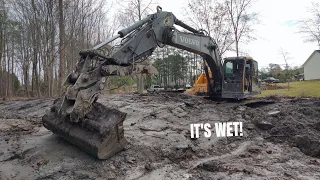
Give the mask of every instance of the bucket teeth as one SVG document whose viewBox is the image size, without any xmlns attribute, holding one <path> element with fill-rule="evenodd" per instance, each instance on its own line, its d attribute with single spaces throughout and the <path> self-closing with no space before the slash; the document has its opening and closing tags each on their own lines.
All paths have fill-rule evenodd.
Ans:
<svg viewBox="0 0 320 180">
<path fill-rule="evenodd" d="M 59 116 L 56 109 L 53 108 L 58 108 L 61 101 L 56 101 L 57 105 L 52 108 L 42 119 L 44 127 L 50 130 L 54 133 L 62 137 L 77 146 L 100 159 L 106 159 L 114 155 L 124 149 L 127 144 L 127 142 L 124 137 L 123 121 L 124 121 L 126 117 L 126 113 L 121 112 L 115 109 L 111 109 L 106 107 L 99 103 L 95 102 L 91 111 L 84 117 L 80 119 L 77 123 L 69 121 L 65 118 Z"/>
</svg>

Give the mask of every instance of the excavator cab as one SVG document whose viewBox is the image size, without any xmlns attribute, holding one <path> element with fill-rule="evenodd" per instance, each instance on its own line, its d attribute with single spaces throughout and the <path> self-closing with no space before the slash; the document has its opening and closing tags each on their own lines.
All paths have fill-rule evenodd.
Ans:
<svg viewBox="0 0 320 180">
<path fill-rule="evenodd" d="M 229 57 L 224 59 L 222 79 L 222 98 L 243 99 L 249 97 L 253 95 L 260 94 L 260 88 L 258 82 L 258 63 L 250 57 L 246 57 L 242 56 L 243 57 Z"/>
</svg>

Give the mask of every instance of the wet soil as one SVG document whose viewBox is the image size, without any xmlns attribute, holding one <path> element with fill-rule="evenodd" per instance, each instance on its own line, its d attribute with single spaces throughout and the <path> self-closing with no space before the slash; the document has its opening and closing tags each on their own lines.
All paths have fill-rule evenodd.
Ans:
<svg viewBox="0 0 320 180">
<path fill-rule="evenodd" d="M 246 102 L 212 101 L 197 97 L 181 94 L 167 93 L 143 95 L 132 94 L 122 95 L 103 95 L 98 101 L 109 108 L 115 108 L 128 114 L 124 123 L 125 137 L 129 144 L 124 150 L 107 160 L 99 160 L 54 134 L 42 126 L 41 118 L 53 103 L 53 99 L 26 100 L 16 101 L 0 101 L 0 179 L 320 179 L 320 151 L 320 99 L 293 99 L 274 97 L 262 100 L 272 102 L 256 106 Z M 197 139 L 190 139 L 190 123 L 209 123 L 213 126 L 215 122 L 225 122 L 228 121 L 243 121 L 244 137 L 225 137 L 217 138 L 214 134 L 209 138 L 201 136 Z"/>
</svg>

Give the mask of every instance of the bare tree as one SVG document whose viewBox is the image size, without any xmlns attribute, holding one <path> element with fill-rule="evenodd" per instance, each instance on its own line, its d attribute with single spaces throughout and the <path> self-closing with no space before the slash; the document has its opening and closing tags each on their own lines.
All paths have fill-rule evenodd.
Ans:
<svg viewBox="0 0 320 180">
<path fill-rule="evenodd" d="M 5 4 L 3 0 L 0 0 L 1 5 L 0 6 L 0 83 L 3 84 L 4 77 L 4 73 L 2 69 L 2 62 L 4 58 L 5 54 L 4 56 L 5 47 L 6 43 L 5 38 L 6 33 L 5 28 L 6 17 L 7 15 L 5 8 Z M 0 89 L 0 96 L 3 95 L 4 91 L 4 86 L 1 86 Z"/>
<path fill-rule="evenodd" d="M 65 69 L 65 57 L 64 50 L 65 52 L 64 45 L 64 33 L 65 35 L 64 28 L 64 24 L 63 7 L 63 1 L 61 0 L 59 0 L 59 36 L 59 61 L 60 59 L 59 66 L 59 74 L 58 85 L 59 89 L 58 90 L 58 94 L 62 93 L 61 92 L 62 84 L 64 79 Z"/>
<path fill-rule="evenodd" d="M 109 35 L 109 28 L 104 4 L 105 0 L 91 0 L 93 1 L 81 0 L 39 1 L 33 0 L 29 1 L 19 0 L 6 0 L 6 8 L 1 6 L 0 19 L 0 83 L 4 85 L 0 87 L 0 95 L 11 95 L 15 81 L 18 77 L 23 86 L 21 89 L 25 90 L 26 94 L 39 96 L 41 95 L 52 96 L 56 95 L 61 86 L 66 74 L 72 70 L 78 56 L 78 52 L 84 48 L 90 48 L 100 40 Z M 60 27 L 56 26 L 60 21 Z M 64 36 L 61 41 L 60 36 Z"/>
<path fill-rule="evenodd" d="M 230 22 L 228 18 L 228 11 L 227 6 L 223 3 L 218 1 L 204 0 L 189 0 L 188 4 L 188 8 L 186 10 L 186 14 L 187 20 L 191 25 L 203 30 L 207 31 L 209 36 L 213 37 L 219 47 L 219 52 L 221 56 L 228 50 L 232 50 L 230 48 L 234 41 L 232 35 L 232 27 Z"/>
<path fill-rule="evenodd" d="M 288 85 L 288 91 L 289 89 L 290 76 L 289 73 L 289 67 L 288 60 L 292 59 L 291 58 L 289 52 L 286 51 L 282 48 L 280 48 L 279 54 L 280 54 L 285 62 L 286 78 Z"/>
<path fill-rule="evenodd" d="M 300 21 L 299 28 L 300 29 L 299 32 L 300 33 L 303 35 L 306 42 L 315 43 L 319 46 L 319 50 L 320 48 L 320 3 L 318 2 L 313 2 L 311 8 L 310 6 L 309 11 L 312 15 L 310 18 L 306 19 Z"/>
<path fill-rule="evenodd" d="M 121 7 L 121 8 L 118 14 L 117 13 L 117 17 L 121 26 L 127 27 L 128 26 L 135 22 L 140 20 L 144 17 L 148 15 L 150 11 L 150 6 L 156 1 L 154 0 L 135 0 L 121 1 L 119 0 L 118 3 Z"/>
<path fill-rule="evenodd" d="M 238 58 L 239 54 L 239 43 L 241 42 L 245 42 L 254 39 L 254 36 L 252 35 L 253 27 L 254 24 L 257 23 L 258 18 L 256 13 L 249 12 L 250 7 L 254 1 L 252 0 L 225 0 L 225 4 L 226 4 L 228 10 L 228 14 L 230 19 L 233 31 L 235 44 L 235 50 Z"/>
</svg>

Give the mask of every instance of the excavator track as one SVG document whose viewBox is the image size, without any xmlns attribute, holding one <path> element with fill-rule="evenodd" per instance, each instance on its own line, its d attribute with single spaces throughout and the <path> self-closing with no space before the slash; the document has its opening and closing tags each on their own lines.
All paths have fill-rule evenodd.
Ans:
<svg viewBox="0 0 320 180">
<path fill-rule="evenodd" d="M 50 130 L 55 134 L 62 137 L 73 144 L 100 159 L 106 159 L 114 155 L 124 149 L 127 144 L 124 134 L 123 123 L 126 117 L 126 114 L 118 110 L 109 108 L 96 101 L 101 91 L 104 87 L 105 77 L 113 75 L 119 75 L 121 69 L 126 68 L 116 64 L 112 59 L 104 57 L 91 51 L 80 53 L 81 57 L 74 72 L 68 75 L 67 79 L 64 85 L 65 91 L 59 99 L 55 100 L 51 108 L 42 118 L 42 120 L 44 127 Z"/>
</svg>

